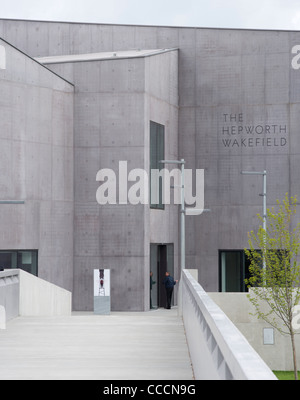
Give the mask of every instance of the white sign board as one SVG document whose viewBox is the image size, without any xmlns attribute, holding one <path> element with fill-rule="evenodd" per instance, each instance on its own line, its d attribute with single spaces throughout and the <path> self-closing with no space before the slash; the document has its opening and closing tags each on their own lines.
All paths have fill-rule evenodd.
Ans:
<svg viewBox="0 0 300 400">
<path fill-rule="evenodd" d="M 274 337 L 274 329 L 272 328 L 264 328 L 263 333 L 264 345 L 274 345 L 275 342 Z"/>
<path fill-rule="evenodd" d="M 100 270 L 94 270 L 94 297 L 109 297 L 110 295 L 110 270 L 98 269 Z"/>
</svg>

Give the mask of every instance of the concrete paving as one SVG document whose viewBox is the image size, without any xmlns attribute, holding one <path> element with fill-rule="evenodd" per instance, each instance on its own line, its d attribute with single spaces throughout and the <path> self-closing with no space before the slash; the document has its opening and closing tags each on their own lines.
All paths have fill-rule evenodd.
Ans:
<svg viewBox="0 0 300 400">
<path fill-rule="evenodd" d="M 96 316 L 91 313 L 73 313 L 71 317 L 20 317 L 8 322 L 6 330 L 0 332 L 0 380 L 193 380 L 193 372 L 189 355 L 182 319 L 178 317 L 176 308 L 171 310 L 160 309 L 145 313 L 113 313 L 109 316 Z"/>
</svg>

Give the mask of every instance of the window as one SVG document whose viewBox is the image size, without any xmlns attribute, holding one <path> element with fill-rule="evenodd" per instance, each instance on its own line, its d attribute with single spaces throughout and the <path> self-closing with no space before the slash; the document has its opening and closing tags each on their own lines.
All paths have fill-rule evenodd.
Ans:
<svg viewBox="0 0 300 400">
<path fill-rule="evenodd" d="M 30 251 L 26 250 L 22 251 L 14 251 L 16 250 L 11 251 L 0 251 L 0 269 L 21 269 L 38 277 L 38 251 Z"/>
<path fill-rule="evenodd" d="M 164 168 L 164 165 L 159 162 L 165 159 L 165 127 L 157 123 L 150 121 L 150 174 L 152 170 L 160 170 Z M 150 202 L 151 208 L 164 210 L 163 197 L 163 187 L 162 178 L 160 177 L 156 182 L 156 180 L 150 181 Z"/>
<path fill-rule="evenodd" d="M 219 275 L 220 279 L 219 288 L 220 292 L 247 292 L 248 290 L 245 284 L 245 279 L 249 279 L 249 272 L 250 262 L 246 256 L 244 250 L 234 250 L 230 251 L 227 250 L 219 252 Z"/>
</svg>

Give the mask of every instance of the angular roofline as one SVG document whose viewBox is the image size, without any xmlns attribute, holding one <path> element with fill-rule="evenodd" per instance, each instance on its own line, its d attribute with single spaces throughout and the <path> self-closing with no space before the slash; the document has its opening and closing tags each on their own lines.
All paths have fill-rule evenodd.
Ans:
<svg viewBox="0 0 300 400">
<path fill-rule="evenodd" d="M 173 51 L 178 51 L 178 48 L 172 48 L 170 49 L 154 49 L 148 50 L 144 49 L 123 51 L 111 52 L 103 52 L 82 54 L 70 55 L 51 56 L 41 57 L 37 57 L 34 59 L 43 65 L 71 63 L 85 62 L 102 61 L 120 60 L 136 58 L 144 58 L 158 55 L 167 53 Z"/>
<path fill-rule="evenodd" d="M 131 24 L 109 23 L 83 22 L 69 21 L 37 20 L 26 19 L 8 18 L 0 18 L 0 20 L 7 21 L 31 22 L 50 23 L 60 24 L 83 25 L 90 25 L 109 26 L 113 26 L 136 27 L 160 28 L 177 29 L 190 29 L 195 30 L 193 29 L 208 30 L 221 30 L 244 31 L 248 31 L 269 32 L 300 32 L 300 30 L 276 29 L 248 28 L 238 28 L 214 27 L 192 26 L 181 26 L 161 25 L 157 25 Z"/>
<path fill-rule="evenodd" d="M 56 75 L 56 76 L 72 86 L 75 87 L 75 85 L 74 84 L 48 68 L 29 55 L 27 54 L 23 51 L 19 49 L 15 46 L 4 39 L 0 36 L 0 40 L 4 43 L 12 48 L 22 54 L 26 57 L 33 61 L 41 67 L 44 68 L 52 74 Z"/>
</svg>

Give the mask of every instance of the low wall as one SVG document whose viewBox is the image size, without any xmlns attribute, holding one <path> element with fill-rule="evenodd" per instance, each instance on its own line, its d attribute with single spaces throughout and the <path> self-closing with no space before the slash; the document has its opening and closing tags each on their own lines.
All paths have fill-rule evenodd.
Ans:
<svg viewBox="0 0 300 400">
<path fill-rule="evenodd" d="M 291 371 L 294 369 L 291 343 L 290 337 L 286 335 L 282 335 L 263 320 L 258 320 L 256 316 L 251 315 L 255 310 L 248 298 L 246 293 L 207 293 L 212 299 L 223 311 L 242 333 L 253 347 L 272 370 Z M 274 338 L 272 342 L 266 342 L 264 336 L 265 329 L 273 331 Z M 295 338 L 298 351 L 297 358 L 298 366 L 300 366 L 300 335 L 296 335 Z"/>
<path fill-rule="evenodd" d="M 275 376 L 269 368 L 237 328 L 209 296 L 187 270 L 184 270 L 182 274 L 182 311 L 184 324 L 195 376 L 196 380 L 276 380 Z"/>
<path fill-rule="evenodd" d="M 66 316 L 71 315 L 72 307 L 72 297 L 71 292 L 68 291 L 36 277 L 21 270 L 20 271 L 20 306 L 19 310 L 20 316 Z"/>
<path fill-rule="evenodd" d="M 0 272 L 0 306 L 2 306 L 1 315 L 2 324 L 2 329 L 6 328 L 4 323 L 2 322 L 6 322 L 18 316 L 19 314 L 19 270 L 7 270 Z"/>
<path fill-rule="evenodd" d="M 71 315 L 72 309 L 72 293 L 36 277 L 22 270 L 17 269 L 15 270 L 6 270 L 0 272 L 0 326 L 5 330 L 5 322 L 19 316 L 66 316 Z"/>
</svg>

